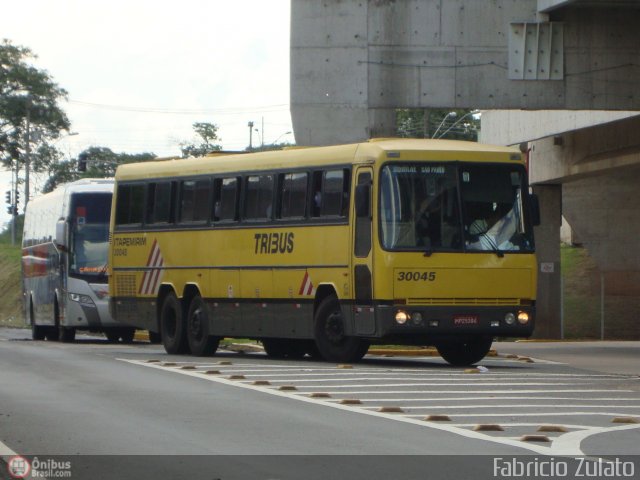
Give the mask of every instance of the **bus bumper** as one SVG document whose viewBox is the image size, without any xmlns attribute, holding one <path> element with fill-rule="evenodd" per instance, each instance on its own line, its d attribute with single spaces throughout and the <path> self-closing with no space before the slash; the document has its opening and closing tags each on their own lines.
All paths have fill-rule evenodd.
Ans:
<svg viewBox="0 0 640 480">
<path fill-rule="evenodd" d="M 379 305 L 375 307 L 376 329 L 375 338 L 388 338 L 395 337 L 410 343 L 413 336 L 419 344 L 425 338 L 449 337 L 460 335 L 489 335 L 493 337 L 529 337 L 533 333 L 535 321 L 535 305 L 516 306 L 439 306 Z"/>
</svg>

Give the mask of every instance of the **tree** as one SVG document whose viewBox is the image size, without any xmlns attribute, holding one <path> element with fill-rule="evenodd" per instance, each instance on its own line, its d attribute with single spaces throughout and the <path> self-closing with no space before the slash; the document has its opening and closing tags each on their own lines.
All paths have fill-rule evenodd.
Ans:
<svg viewBox="0 0 640 480">
<path fill-rule="evenodd" d="M 117 166 L 121 164 L 148 161 L 153 160 L 157 158 L 155 154 L 147 152 L 135 154 L 123 153 L 116 153 L 107 147 L 90 147 L 79 154 L 77 158 L 64 161 L 56 162 L 51 163 L 49 167 L 49 177 L 43 188 L 44 193 L 51 191 L 59 185 L 63 183 L 74 181 L 81 178 L 106 178 L 114 176 Z M 79 171 L 78 167 L 80 158 L 86 162 L 86 171 Z"/>
<path fill-rule="evenodd" d="M 464 140 L 477 141 L 480 124 L 479 114 L 474 114 L 475 110 L 451 109 L 398 109 L 396 113 L 397 133 L 399 137 L 414 138 L 440 138 Z"/>
<path fill-rule="evenodd" d="M 193 129 L 200 139 L 200 143 L 196 143 L 182 142 L 179 144 L 181 149 L 183 158 L 192 157 L 200 157 L 212 152 L 219 151 L 223 148 L 217 143 L 221 140 L 218 136 L 218 126 L 212 123 L 204 122 L 195 122 L 193 125 Z"/>
<path fill-rule="evenodd" d="M 18 171 L 25 165 L 28 149 L 37 150 L 42 146 L 59 137 L 61 131 L 69 130 L 70 124 L 68 117 L 58 104 L 59 100 L 66 98 L 67 92 L 56 84 L 46 71 L 38 69 L 29 63 L 37 56 L 28 48 L 14 45 L 6 39 L 0 43 L 0 163 L 13 170 Z M 46 170 L 55 157 L 49 148 L 45 148 L 49 154 L 42 156 L 32 165 L 35 172 Z"/>
</svg>

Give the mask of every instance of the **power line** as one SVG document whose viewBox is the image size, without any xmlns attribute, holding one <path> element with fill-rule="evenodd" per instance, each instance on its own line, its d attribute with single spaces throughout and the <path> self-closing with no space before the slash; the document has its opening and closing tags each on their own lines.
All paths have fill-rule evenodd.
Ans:
<svg viewBox="0 0 640 480">
<path fill-rule="evenodd" d="M 212 109 L 175 109 L 160 107 L 160 108 L 117 105 L 99 103 L 76 100 L 68 100 L 68 103 L 88 107 L 119 111 L 161 114 L 184 115 L 214 114 L 223 115 L 262 113 L 278 112 L 289 109 L 289 104 L 281 104 L 250 107 L 235 107 Z"/>
</svg>

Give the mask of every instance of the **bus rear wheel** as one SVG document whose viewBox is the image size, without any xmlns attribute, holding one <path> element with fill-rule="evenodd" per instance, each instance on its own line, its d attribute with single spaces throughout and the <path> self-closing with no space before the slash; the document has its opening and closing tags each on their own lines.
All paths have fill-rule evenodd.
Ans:
<svg viewBox="0 0 640 480">
<path fill-rule="evenodd" d="M 335 295 L 330 295 L 321 301 L 315 314 L 314 325 L 315 340 L 318 351 L 324 360 L 335 362 L 352 362 L 359 361 L 367 352 L 369 345 L 367 341 L 358 337 L 345 335 L 345 322 L 339 302 Z"/>
<path fill-rule="evenodd" d="M 189 346 L 187 341 L 185 325 L 183 319 L 181 304 L 174 292 L 169 292 L 163 300 L 160 316 L 162 343 L 167 353 L 172 354 L 179 354 L 188 353 Z"/>
<path fill-rule="evenodd" d="M 476 363 L 483 359 L 489 351 L 493 341 L 493 337 L 481 336 L 476 336 L 454 341 L 444 341 L 436 344 L 436 348 L 443 359 L 453 366 L 468 366 Z"/>
<path fill-rule="evenodd" d="M 209 327 L 209 315 L 208 308 L 201 296 L 197 295 L 191 300 L 187 317 L 187 336 L 188 344 L 192 354 L 196 356 L 206 356 L 213 355 L 217 349 L 219 344 L 220 338 L 211 335 Z"/>
</svg>

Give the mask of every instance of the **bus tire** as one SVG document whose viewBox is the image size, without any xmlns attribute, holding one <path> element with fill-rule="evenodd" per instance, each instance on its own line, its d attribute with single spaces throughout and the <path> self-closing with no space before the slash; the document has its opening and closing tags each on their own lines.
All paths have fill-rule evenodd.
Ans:
<svg viewBox="0 0 640 480">
<path fill-rule="evenodd" d="M 186 335 L 186 330 L 182 312 L 181 303 L 172 290 L 166 296 L 163 301 L 160 316 L 162 338 L 162 342 L 167 353 L 172 354 L 181 354 L 188 353 L 189 347 Z"/>
<path fill-rule="evenodd" d="M 33 305 L 32 301 L 30 299 L 29 306 L 29 320 L 31 324 L 32 334 L 32 339 L 39 341 L 44 340 L 46 335 L 46 328 L 38 325 L 35 323 L 35 319 Z"/>
<path fill-rule="evenodd" d="M 209 331 L 209 316 L 208 307 L 200 295 L 196 295 L 191 300 L 187 316 L 186 327 L 186 332 L 188 344 L 192 354 L 195 356 L 209 356 L 214 354 L 218 347 L 220 338 L 211 335 Z"/>
<path fill-rule="evenodd" d="M 115 329 L 104 330 L 104 334 L 107 339 L 108 343 L 116 343 L 118 342 L 120 338 L 120 334 L 119 330 Z"/>
<path fill-rule="evenodd" d="M 60 326 L 59 329 L 59 335 L 58 337 L 60 342 L 66 343 L 70 343 L 74 342 L 75 338 L 76 330 L 75 328 L 69 327 Z"/>
<path fill-rule="evenodd" d="M 302 359 L 306 353 L 307 347 L 302 340 L 275 338 L 263 338 L 262 342 L 265 352 L 269 357 L 277 359 L 283 359 L 287 358 L 292 359 Z"/>
<path fill-rule="evenodd" d="M 454 341 L 445 341 L 435 344 L 440 356 L 450 364 L 454 366 L 468 366 L 476 363 L 483 359 L 489 351 L 493 341 L 493 337 L 481 336 L 476 336 Z"/>
<path fill-rule="evenodd" d="M 320 354 L 324 360 L 334 362 L 355 362 L 360 360 L 366 354 L 369 345 L 367 341 L 358 337 L 350 336 L 345 335 L 345 322 L 339 302 L 335 295 L 330 295 L 322 300 L 317 308 L 314 320 L 315 343 Z"/>
<path fill-rule="evenodd" d="M 135 331 L 137 331 L 133 328 L 123 328 L 120 332 L 120 338 L 122 342 L 122 343 L 129 344 L 133 343 L 135 335 Z"/>
</svg>

